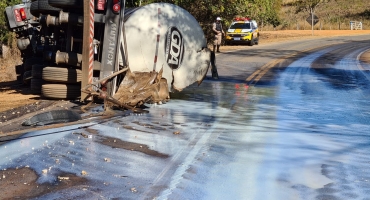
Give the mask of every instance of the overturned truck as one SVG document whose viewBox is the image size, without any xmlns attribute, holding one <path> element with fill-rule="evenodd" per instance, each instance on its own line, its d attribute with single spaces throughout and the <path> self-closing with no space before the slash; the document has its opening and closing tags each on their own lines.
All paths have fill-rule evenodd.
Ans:
<svg viewBox="0 0 370 200">
<path fill-rule="evenodd" d="M 46 98 L 57 99 L 79 99 L 83 101 L 90 101 L 94 96 L 107 100 L 108 104 L 132 109 L 146 103 L 159 103 L 168 99 L 170 92 L 179 91 L 196 82 L 201 83 L 207 73 L 210 63 L 211 53 L 207 48 L 205 36 L 199 24 L 191 14 L 176 5 L 164 3 L 155 3 L 140 7 L 132 8 L 125 8 L 125 1 L 113 0 L 86 0 L 82 1 L 68 0 L 44 0 L 26 1 L 22 4 L 6 7 L 6 13 L 9 29 L 17 34 L 17 44 L 22 53 L 23 65 L 17 67 L 16 71 L 22 78 L 24 83 L 29 84 L 32 91 Z"/>
</svg>

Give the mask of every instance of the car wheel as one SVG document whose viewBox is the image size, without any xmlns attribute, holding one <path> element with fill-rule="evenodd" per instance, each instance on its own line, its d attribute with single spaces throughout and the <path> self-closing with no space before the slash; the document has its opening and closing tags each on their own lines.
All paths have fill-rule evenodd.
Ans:
<svg viewBox="0 0 370 200">
<path fill-rule="evenodd" d="M 55 99 L 75 99 L 81 96 L 81 87 L 80 85 L 60 84 L 43 84 L 42 87 L 41 91 L 43 96 L 46 98 Z"/>
<path fill-rule="evenodd" d="M 43 70 L 42 75 L 42 79 L 44 79 L 46 81 L 62 83 L 76 83 L 81 82 L 82 78 L 82 71 L 78 69 L 63 68 L 57 67 L 45 67 Z"/>
<path fill-rule="evenodd" d="M 253 46 L 254 44 L 254 38 L 252 37 L 249 43 L 249 46 Z"/>
<path fill-rule="evenodd" d="M 49 4 L 52 6 L 60 8 L 82 8 L 83 6 L 82 2 L 84 1 L 78 0 L 48 0 Z"/>
</svg>

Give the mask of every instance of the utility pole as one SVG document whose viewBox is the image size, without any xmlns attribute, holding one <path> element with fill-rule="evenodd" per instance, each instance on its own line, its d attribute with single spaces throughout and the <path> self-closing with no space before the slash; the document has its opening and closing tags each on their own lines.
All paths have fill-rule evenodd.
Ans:
<svg viewBox="0 0 370 200">
<path fill-rule="evenodd" d="M 84 41 L 83 39 L 82 60 L 82 75 L 81 88 L 85 87 L 87 85 L 92 83 L 93 75 L 93 69 L 94 53 L 93 49 L 94 29 L 94 0 L 84 0 L 83 3 L 83 12 L 84 16 L 83 23 L 83 35 Z M 83 92 L 81 92 L 81 99 L 82 101 L 89 100 L 85 98 L 87 98 L 87 94 Z"/>
</svg>

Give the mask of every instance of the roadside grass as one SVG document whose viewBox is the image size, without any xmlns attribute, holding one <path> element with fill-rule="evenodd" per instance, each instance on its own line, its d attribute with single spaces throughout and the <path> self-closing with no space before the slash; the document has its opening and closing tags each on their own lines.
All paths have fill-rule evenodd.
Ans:
<svg viewBox="0 0 370 200">
<path fill-rule="evenodd" d="M 16 39 L 13 39 L 13 40 L 9 46 L 3 46 L 3 53 L 1 58 L 0 59 L 0 82 L 3 83 L 11 82 L 17 80 L 17 75 L 15 70 L 15 66 L 21 64 L 22 62 L 21 58 L 21 54 L 17 47 L 16 43 Z"/>
</svg>

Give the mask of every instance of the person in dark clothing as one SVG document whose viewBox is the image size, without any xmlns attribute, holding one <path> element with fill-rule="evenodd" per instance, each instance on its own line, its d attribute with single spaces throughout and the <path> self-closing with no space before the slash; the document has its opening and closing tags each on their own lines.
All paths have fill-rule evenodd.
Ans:
<svg viewBox="0 0 370 200">
<path fill-rule="evenodd" d="M 222 35 L 225 35 L 225 31 L 224 33 L 221 22 L 221 18 L 219 17 L 217 17 L 216 20 L 217 21 L 213 23 L 213 27 L 212 29 L 215 33 L 215 35 L 213 47 L 213 52 L 215 52 L 216 48 L 217 45 L 217 52 L 221 52 L 219 50 L 221 43 L 222 39 Z"/>
</svg>

